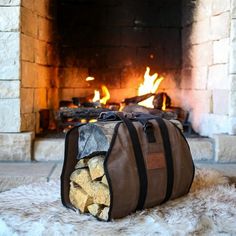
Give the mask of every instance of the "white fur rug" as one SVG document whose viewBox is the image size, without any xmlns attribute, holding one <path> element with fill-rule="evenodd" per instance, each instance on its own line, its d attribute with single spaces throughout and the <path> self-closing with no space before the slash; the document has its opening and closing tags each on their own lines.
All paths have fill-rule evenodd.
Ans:
<svg viewBox="0 0 236 236">
<path fill-rule="evenodd" d="M 193 185 L 190 193 L 186 196 L 157 207 L 133 214 L 120 220 L 115 220 L 109 223 L 97 221 L 94 217 L 80 214 L 67 209 L 62 206 L 60 201 L 59 186 L 59 181 L 54 181 L 47 183 L 37 183 L 26 186 L 22 186 L 0 194 L 0 235 L 30 235 L 28 236 L 39 235 L 143 235 L 228 235 L 236 235 L 236 187 L 227 185 L 227 179 L 215 171 L 203 169 L 197 169 Z"/>
</svg>

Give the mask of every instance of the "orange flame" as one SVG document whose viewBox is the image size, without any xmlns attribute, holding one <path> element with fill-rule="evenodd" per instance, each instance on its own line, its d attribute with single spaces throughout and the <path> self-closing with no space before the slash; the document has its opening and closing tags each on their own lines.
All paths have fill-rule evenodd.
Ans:
<svg viewBox="0 0 236 236">
<path fill-rule="evenodd" d="M 152 75 L 148 74 L 150 73 L 150 67 L 146 67 L 146 71 L 144 75 L 144 80 L 142 84 L 141 83 L 138 89 L 138 94 L 139 96 L 144 95 L 150 93 L 155 93 L 157 90 L 161 82 L 164 78 L 162 77 L 158 77 L 158 75 L 159 74 L 155 73 Z M 154 107 L 152 103 L 153 103 L 154 96 L 152 96 L 147 99 L 137 104 L 147 107 L 152 108 Z"/>
<path fill-rule="evenodd" d="M 163 98 L 162 109 L 164 112 L 166 109 L 166 96 L 167 95 L 163 94 Z"/>
<path fill-rule="evenodd" d="M 100 96 L 100 92 L 97 90 L 94 91 L 94 96 L 92 100 L 94 102 L 100 102 L 100 103 L 105 105 L 110 98 L 110 94 L 108 88 L 104 85 L 102 85 L 101 90 L 102 88 L 102 93 L 103 97 L 101 99 Z"/>
</svg>

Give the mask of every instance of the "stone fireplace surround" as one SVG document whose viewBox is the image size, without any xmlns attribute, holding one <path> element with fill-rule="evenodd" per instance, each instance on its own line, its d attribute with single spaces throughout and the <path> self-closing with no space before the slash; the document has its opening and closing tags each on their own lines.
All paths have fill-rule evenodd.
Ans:
<svg viewBox="0 0 236 236">
<path fill-rule="evenodd" d="M 67 57 L 69 51 L 63 54 L 59 43 L 62 37 L 58 37 L 57 12 L 55 12 L 55 4 L 59 1 L 53 0 L 0 0 L 0 139 L 0 145 L 2 150 L 0 160 L 12 159 L 21 161 L 31 159 L 31 147 L 34 139 L 34 135 L 39 129 L 39 110 L 46 108 L 52 109 L 57 107 L 58 99 L 67 99 L 79 93 L 83 95 L 95 89 L 84 82 L 84 78 L 91 73 L 87 68 L 71 65 L 71 61 L 67 62 L 62 66 L 60 62 L 61 57 Z M 182 7 L 179 15 L 181 19 L 180 25 L 159 26 L 163 29 L 170 27 L 175 32 L 180 32 L 180 38 L 176 39 L 178 33 L 170 35 L 179 42 L 174 53 L 162 60 L 154 54 L 154 61 L 150 49 L 145 46 L 136 45 L 134 56 L 144 55 L 142 59 L 146 58 L 145 63 L 149 63 L 161 73 L 165 73 L 167 80 L 161 86 L 160 90 L 169 92 L 175 104 L 182 107 L 190 112 L 190 120 L 195 130 L 202 135 L 212 137 L 215 150 L 215 161 L 232 162 L 236 161 L 234 146 L 236 127 L 236 59 L 235 53 L 236 45 L 236 0 L 230 0 L 182 0 Z M 143 71 L 129 71 L 130 68 L 140 66 L 126 58 L 125 71 L 129 72 L 128 76 L 133 75 L 132 79 L 128 81 L 124 74 L 124 81 L 120 73 L 120 87 L 111 88 L 111 94 L 120 94 L 113 100 L 118 100 L 122 97 L 135 94 L 137 82 L 142 76 Z M 226 147 L 230 149 L 231 158 L 225 159 L 219 158 Z M 133 29 L 135 33 L 139 32 L 139 25 L 143 22 L 136 19 L 137 25 Z M 66 78 L 67 74 L 75 79 L 68 86 Z M 170 0 L 168 5 L 181 3 L 177 0 Z M 169 60 L 173 55 L 176 65 L 171 64 Z M 103 83 L 108 81 L 113 72 L 108 77 L 102 78 Z M 166 53 L 165 48 L 160 48 L 163 52 L 162 56 Z M 127 80 L 127 85 L 123 82 Z M 126 53 L 130 55 L 130 51 Z"/>
</svg>

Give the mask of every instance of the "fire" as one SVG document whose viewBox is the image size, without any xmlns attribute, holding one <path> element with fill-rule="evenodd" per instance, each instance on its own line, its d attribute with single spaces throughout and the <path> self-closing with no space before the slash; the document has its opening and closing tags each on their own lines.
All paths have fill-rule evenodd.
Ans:
<svg viewBox="0 0 236 236">
<path fill-rule="evenodd" d="M 92 100 L 93 102 L 97 102 L 100 101 L 100 92 L 98 90 L 94 90 L 94 96 Z"/>
<path fill-rule="evenodd" d="M 89 75 L 86 79 L 86 81 L 91 81 L 95 80 L 95 78 L 90 76 Z"/>
<path fill-rule="evenodd" d="M 102 85 L 101 90 L 102 88 L 102 93 L 103 97 L 101 99 L 100 96 L 100 92 L 97 90 L 94 91 L 94 96 L 92 100 L 94 102 L 99 102 L 104 105 L 105 105 L 110 98 L 110 94 L 108 88 L 104 85 Z"/>
<path fill-rule="evenodd" d="M 138 94 L 139 96 L 144 95 L 150 93 L 155 93 L 157 90 L 161 82 L 164 78 L 162 77 L 158 77 L 158 75 L 159 74 L 155 73 L 152 75 L 148 74 L 150 73 L 150 67 L 146 67 L 146 71 L 144 75 L 144 80 L 142 84 L 141 83 L 138 89 Z M 153 108 L 153 102 L 154 96 L 151 96 L 151 97 L 137 104 L 147 107 L 152 108 Z"/>
<path fill-rule="evenodd" d="M 166 109 L 166 96 L 167 95 L 163 94 L 163 98 L 162 109 L 164 112 Z"/>
</svg>

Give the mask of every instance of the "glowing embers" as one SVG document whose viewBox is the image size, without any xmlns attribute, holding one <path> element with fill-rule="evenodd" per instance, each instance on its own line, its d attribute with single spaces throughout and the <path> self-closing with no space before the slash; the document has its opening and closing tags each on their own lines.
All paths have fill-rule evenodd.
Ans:
<svg viewBox="0 0 236 236">
<path fill-rule="evenodd" d="M 150 68 L 148 67 L 146 67 L 146 71 L 144 75 L 144 80 L 142 84 L 141 83 L 138 89 L 138 96 L 141 96 L 147 94 L 153 94 L 152 96 L 138 103 L 138 104 L 146 107 L 152 108 L 154 107 L 153 104 L 154 95 L 156 92 L 161 82 L 164 78 L 162 77 L 158 77 L 158 75 L 159 74 L 155 73 L 152 75 L 150 75 Z"/>
</svg>

